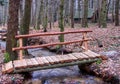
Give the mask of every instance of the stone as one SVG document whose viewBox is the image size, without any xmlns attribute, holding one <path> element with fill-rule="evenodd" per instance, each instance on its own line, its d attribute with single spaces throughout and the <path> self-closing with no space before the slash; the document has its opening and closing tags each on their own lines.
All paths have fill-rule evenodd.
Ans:
<svg viewBox="0 0 120 84">
<path fill-rule="evenodd" d="M 110 58 L 118 55 L 120 53 L 116 51 L 108 51 L 106 52 L 100 52 L 100 54 L 106 56 Z"/>
</svg>

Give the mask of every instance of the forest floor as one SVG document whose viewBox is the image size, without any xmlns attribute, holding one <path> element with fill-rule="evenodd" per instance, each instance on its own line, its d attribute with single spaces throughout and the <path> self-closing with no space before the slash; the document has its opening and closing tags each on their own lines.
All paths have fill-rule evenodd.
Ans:
<svg viewBox="0 0 120 84">
<path fill-rule="evenodd" d="M 90 29 L 94 31 L 92 33 L 88 33 L 88 37 L 96 38 L 100 40 L 102 42 L 103 46 L 104 47 L 98 47 L 97 43 L 98 42 L 94 41 L 89 42 L 89 49 L 93 51 L 98 53 L 102 53 L 110 51 L 114 51 L 119 53 L 118 54 L 114 56 L 110 57 L 113 61 L 114 63 L 115 61 L 115 66 L 113 66 L 116 70 L 116 72 L 118 75 L 120 79 L 120 28 L 119 28 L 120 26 L 118 27 L 111 26 L 114 24 L 109 24 L 107 28 L 98 28 L 97 26 L 89 25 L 90 27 L 85 29 Z M 1 66 L 3 62 L 4 56 L 4 52 L 3 54 L 1 50 L 0 55 L 0 84 L 13 84 L 15 82 L 19 82 L 16 84 L 22 84 L 22 80 L 24 79 L 23 75 L 19 74 L 2 74 L 1 70 Z M 69 35 L 65 35 L 65 41 L 78 40 L 83 35 L 79 34 L 67 34 Z M 58 36 L 44 36 L 46 37 L 42 37 L 42 41 L 43 40 L 50 43 L 51 42 L 58 42 L 59 40 L 58 41 Z M 78 48 L 76 46 L 80 45 L 78 44 L 72 44 L 65 46 L 68 47 L 74 51 L 78 50 Z M 65 28 L 65 31 L 75 31 L 83 29 L 84 28 L 79 28 L 78 24 L 77 26 L 76 24 L 76 28 Z M 48 28 L 48 32 L 59 31 L 59 28 L 55 28 L 51 30 L 49 29 Z M 41 30 L 39 31 L 33 30 L 29 33 L 37 33 L 42 32 Z"/>
<path fill-rule="evenodd" d="M 94 25 L 96 24 L 92 24 L 88 25 L 91 27 L 85 28 L 80 28 L 78 24 L 74 26 L 76 27 L 74 28 L 70 28 L 66 27 L 65 30 L 66 31 L 73 31 L 82 30 L 86 30 L 88 29 L 93 31 L 92 33 L 88 33 L 88 37 L 92 37 L 94 39 L 98 39 L 101 44 L 102 42 L 103 47 L 99 47 L 97 41 L 95 40 L 88 42 L 89 44 L 89 49 L 94 51 L 97 52 L 107 51 L 114 50 L 119 51 L 120 49 L 120 30 L 119 26 L 117 27 L 113 26 L 113 24 L 109 24 L 107 28 L 99 28 L 96 26 Z M 75 34 L 70 34 L 64 35 L 65 42 L 66 41 L 78 40 L 82 38 L 82 34 L 78 33 L 73 33 Z M 40 37 L 40 40 L 44 40 L 45 42 L 50 43 L 59 42 L 58 37 L 58 35 L 54 36 L 56 35 L 52 36 L 46 36 Z M 55 32 L 60 31 L 58 27 L 56 25 L 55 27 L 57 28 L 52 29 L 48 29 L 48 32 Z M 44 31 L 39 30 L 41 31 L 35 30 L 33 30 L 29 33 L 39 33 Z M 74 49 L 77 44 L 69 44 L 73 46 L 71 46 L 68 48 Z"/>
</svg>

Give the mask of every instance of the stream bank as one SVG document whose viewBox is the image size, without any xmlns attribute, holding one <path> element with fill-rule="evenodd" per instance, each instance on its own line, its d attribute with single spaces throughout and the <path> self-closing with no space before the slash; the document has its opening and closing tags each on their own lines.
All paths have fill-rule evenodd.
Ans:
<svg viewBox="0 0 120 84">
<path fill-rule="evenodd" d="M 24 84 L 111 84 L 113 83 L 108 83 L 103 81 L 101 78 L 94 76 L 86 74 L 84 74 L 80 72 L 79 71 L 78 67 L 76 66 L 70 66 L 68 67 L 56 68 L 56 69 L 40 70 L 31 72 L 29 76 L 28 77 L 28 74 L 26 78 L 23 78 L 23 74 L 19 74 L 7 75 L 1 75 L 1 79 L 0 77 L 1 80 L 0 83 L 3 82 L 5 83 L 6 77 L 8 80 L 6 82 L 8 81 L 12 81 L 8 83 L 15 84 L 13 83 L 18 84 L 23 84 L 22 80 L 24 79 Z M 31 57 L 42 56 L 56 55 L 54 54 L 56 53 L 49 52 L 49 50 L 39 48 L 37 49 L 30 49 L 29 52 L 31 55 Z M 117 55 L 113 54 L 114 55 L 109 57 L 114 58 L 115 58 L 119 61 L 116 63 L 120 63 L 119 60 L 120 60 L 119 57 L 120 56 L 118 53 Z M 5 47 L 5 43 L 3 42 L 1 42 L 2 47 Z M 120 68 L 119 64 L 117 68 L 116 66 L 116 68 L 120 69 L 119 66 Z M 3 56 L 2 54 L 2 58 L 3 60 Z M 118 73 L 119 75 L 119 72 Z"/>
<path fill-rule="evenodd" d="M 44 84 L 110 84 L 108 83 L 103 81 L 101 78 L 94 76 L 83 73 L 81 73 L 77 65 L 75 66 L 70 66 L 58 68 L 52 69 L 42 70 L 34 71 L 30 73 L 31 77 L 31 79 L 25 80 L 25 84 L 41 84 L 39 83 Z M 28 50 L 31 55 L 35 57 L 38 56 L 51 56 L 56 54 L 52 52 L 48 51 L 50 50 L 43 49 L 39 49 L 39 48 L 37 49 L 30 49 Z"/>
</svg>

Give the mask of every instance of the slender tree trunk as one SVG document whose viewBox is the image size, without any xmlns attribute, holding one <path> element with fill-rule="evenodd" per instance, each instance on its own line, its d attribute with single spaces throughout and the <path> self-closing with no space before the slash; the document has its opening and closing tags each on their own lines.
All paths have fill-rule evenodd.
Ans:
<svg viewBox="0 0 120 84">
<path fill-rule="evenodd" d="M 23 15 L 23 0 L 20 0 L 20 4 L 19 13 L 20 11 L 19 15 L 20 19 L 19 18 L 19 23 L 20 27 L 21 27 Z"/>
<path fill-rule="evenodd" d="M 8 25 L 7 29 L 8 27 L 7 31 L 8 29 L 6 44 L 6 51 L 9 55 L 10 56 L 10 60 L 14 60 L 17 59 L 17 53 L 12 51 L 12 48 L 17 46 L 17 42 L 15 38 L 15 35 L 17 35 L 18 27 L 18 23 L 19 25 L 18 20 L 18 13 L 20 2 L 20 0 L 9 0 L 9 14 Z"/>
<path fill-rule="evenodd" d="M 70 12 L 71 20 L 71 28 L 74 28 L 74 0 L 71 0 Z"/>
<path fill-rule="evenodd" d="M 64 0 L 61 0 L 60 3 L 60 9 L 59 13 L 60 17 L 59 23 L 60 31 L 63 32 L 64 30 L 64 20 L 63 16 L 64 4 Z M 60 42 L 64 42 L 64 35 L 62 33 L 59 38 Z"/>
<path fill-rule="evenodd" d="M 81 12 L 80 4 L 80 0 L 78 0 L 78 11 L 79 21 L 80 19 L 80 10 Z M 79 23 L 81 22 L 80 20 Z"/>
<path fill-rule="evenodd" d="M 40 7 L 41 3 L 40 5 L 41 0 L 36 0 L 35 3 L 36 7 L 35 5 L 35 20 L 34 29 L 37 29 L 37 25 L 39 14 Z"/>
<path fill-rule="evenodd" d="M 101 4 L 100 6 L 101 2 L 102 1 L 98 0 L 98 26 L 100 29 L 101 25 L 100 20 L 101 8 Z"/>
<path fill-rule="evenodd" d="M 44 9 L 43 22 L 43 26 L 44 32 L 47 32 L 48 20 L 48 0 L 45 0 L 44 4 L 45 2 Z"/>
<path fill-rule="evenodd" d="M 31 6 L 32 0 L 25 0 L 25 6 L 24 13 L 22 21 L 22 25 L 20 31 L 21 34 L 29 34 L 29 29 L 31 17 Z M 23 40 L 23 46 L 26 46 L 27 44 L 27 38 Z M 25 50 L 25 54 L 28 54 L 27 50 Z"/>
<path fill-rule="evenodd" d="M 49 3 L 49 26 L 51 30 L 52 28 L 52 1 L 50 0 Z"/>
<path fill-rule="evenodd" d="M 43 15 L 42 12 L 43 14 L 43 3 L 44 5 L 43 0 L 40 0 L 40 5 L 39 9 L 40 7 L 39 12 L 36 23 L 36 29 L 39 30 L 40 29 L 41 19 Z"/>
<path fill-rule="evenodd" d="M 64 12 L 65 10 L 64 17 L 64 25 L 65 27 L 67 23 L 69 25 L 70 24 L 69 19 L 70 19 L 69 16 L 70 16 L 69 11 L 69 4 L 70 0 L 65 0 L 64 7 Z"/>
<path fill-rule="evenodd" d="M 108 4 L 107 5 L 107 10 L 106 19 L 108 19 L 108 13 L 109 15 L 108 11 L 109 13 L 110 4 L 111 0 L 109 0 Z"/>
<path fill-rule="evenodd" d="M 9 5 L 5 4 L 4 11 L 4 27 L 7 22 L 8 10 L 8 6 Z"/>
<path fill-rule="evenodd" d="M 31 19 L 30 23 L 31 21 L 30 25 L 34 27 L 34 29 L 35 29 L 37 17 L 38 9 L 38 4 L 40 4 L 39 1 L 41 0 L 34 0 L 36 1 L 32 0 L 31 7 Z"/>
<path fill-rule="evenodd" d="M 112 20 L 113 24 L 115 20 L 114 14 L 115 12 L 114 11 L 115 7 L 113 6 L 115 6 L 114 2 L 116 1 L 112 0 Z"/>
<path fill-rule="evenodd" d="M 116 0 L 115 5 L 115 26 L 119 26 L 119 4 L 120 0 Z"/>
<path fill-rule="evenodd" d="M 102 3 L 101 8 L 100 19 L 101 17 L 100 22 L 100 23 L 102 27 L 102 28 L 106 28 L 107 26 L 107 22 L 106 18 L 107 20 L 106 14 L 107 16 L 107 0 L 102 0 L 102 1 L 101 5 Z"/>
<path fill-rule="evenodd" d="M 84 11 L 82 21 L 82 27 L 88 27 L 88 20 L 87 22 L 88 14 L 88 0 L 84 0 Z"/>
</svg>

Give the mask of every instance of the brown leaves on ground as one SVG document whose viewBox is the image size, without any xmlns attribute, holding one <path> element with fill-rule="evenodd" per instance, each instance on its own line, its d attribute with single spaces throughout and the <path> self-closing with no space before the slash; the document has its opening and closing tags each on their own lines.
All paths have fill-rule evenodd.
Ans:
<svg viewBox="0 0 120 84">
<path fill-rule="evenodd" d="M 120 49 L 120 28 L 118 27 L 113 26 L 113 24 L 109 24 L 107 28 L 99 28 L 96 26 L 92 26 L 88 28 L 77 28 L 79 27 L 75 28 L 65 28 L 65 31 L 71 31 L 84 30 L 89 29 L 93 31 L 92 33 L 88 33 L 88 37 L 92 37 L 93 39 L 97 39 L 102 43 L 103 47 L 98 47 L 98 44 L 96 40 L 88 42 L 89 44 L 89 49 L 94 51 L 99 52 L 111 50 L 115 50 L 119 51 Z M 65 41 L 69 41 L 78 40 L 82 38 L 82 34 L 80 33 L 75 33 L 73 34 L 69 34 L 65 35 Z M 54 36 L 42 36 L 39 38 L 43 38 L 41 39 L 48 43 L 52 43 L 59 42 L 58 35 Z M 77 46 L 80 44 L 78 43 L 74 44 L 67 45 L 70 47 L 68 48 L 74 49 L 77 44 Z M 59 28 L 53 28 L 52 30 L 48 29 L 48 32 L 54 32 L 59 31 Z M 29 33 L 39 33 L 44 31 L 41 30 L 34 30 Z"/>
</svg>

